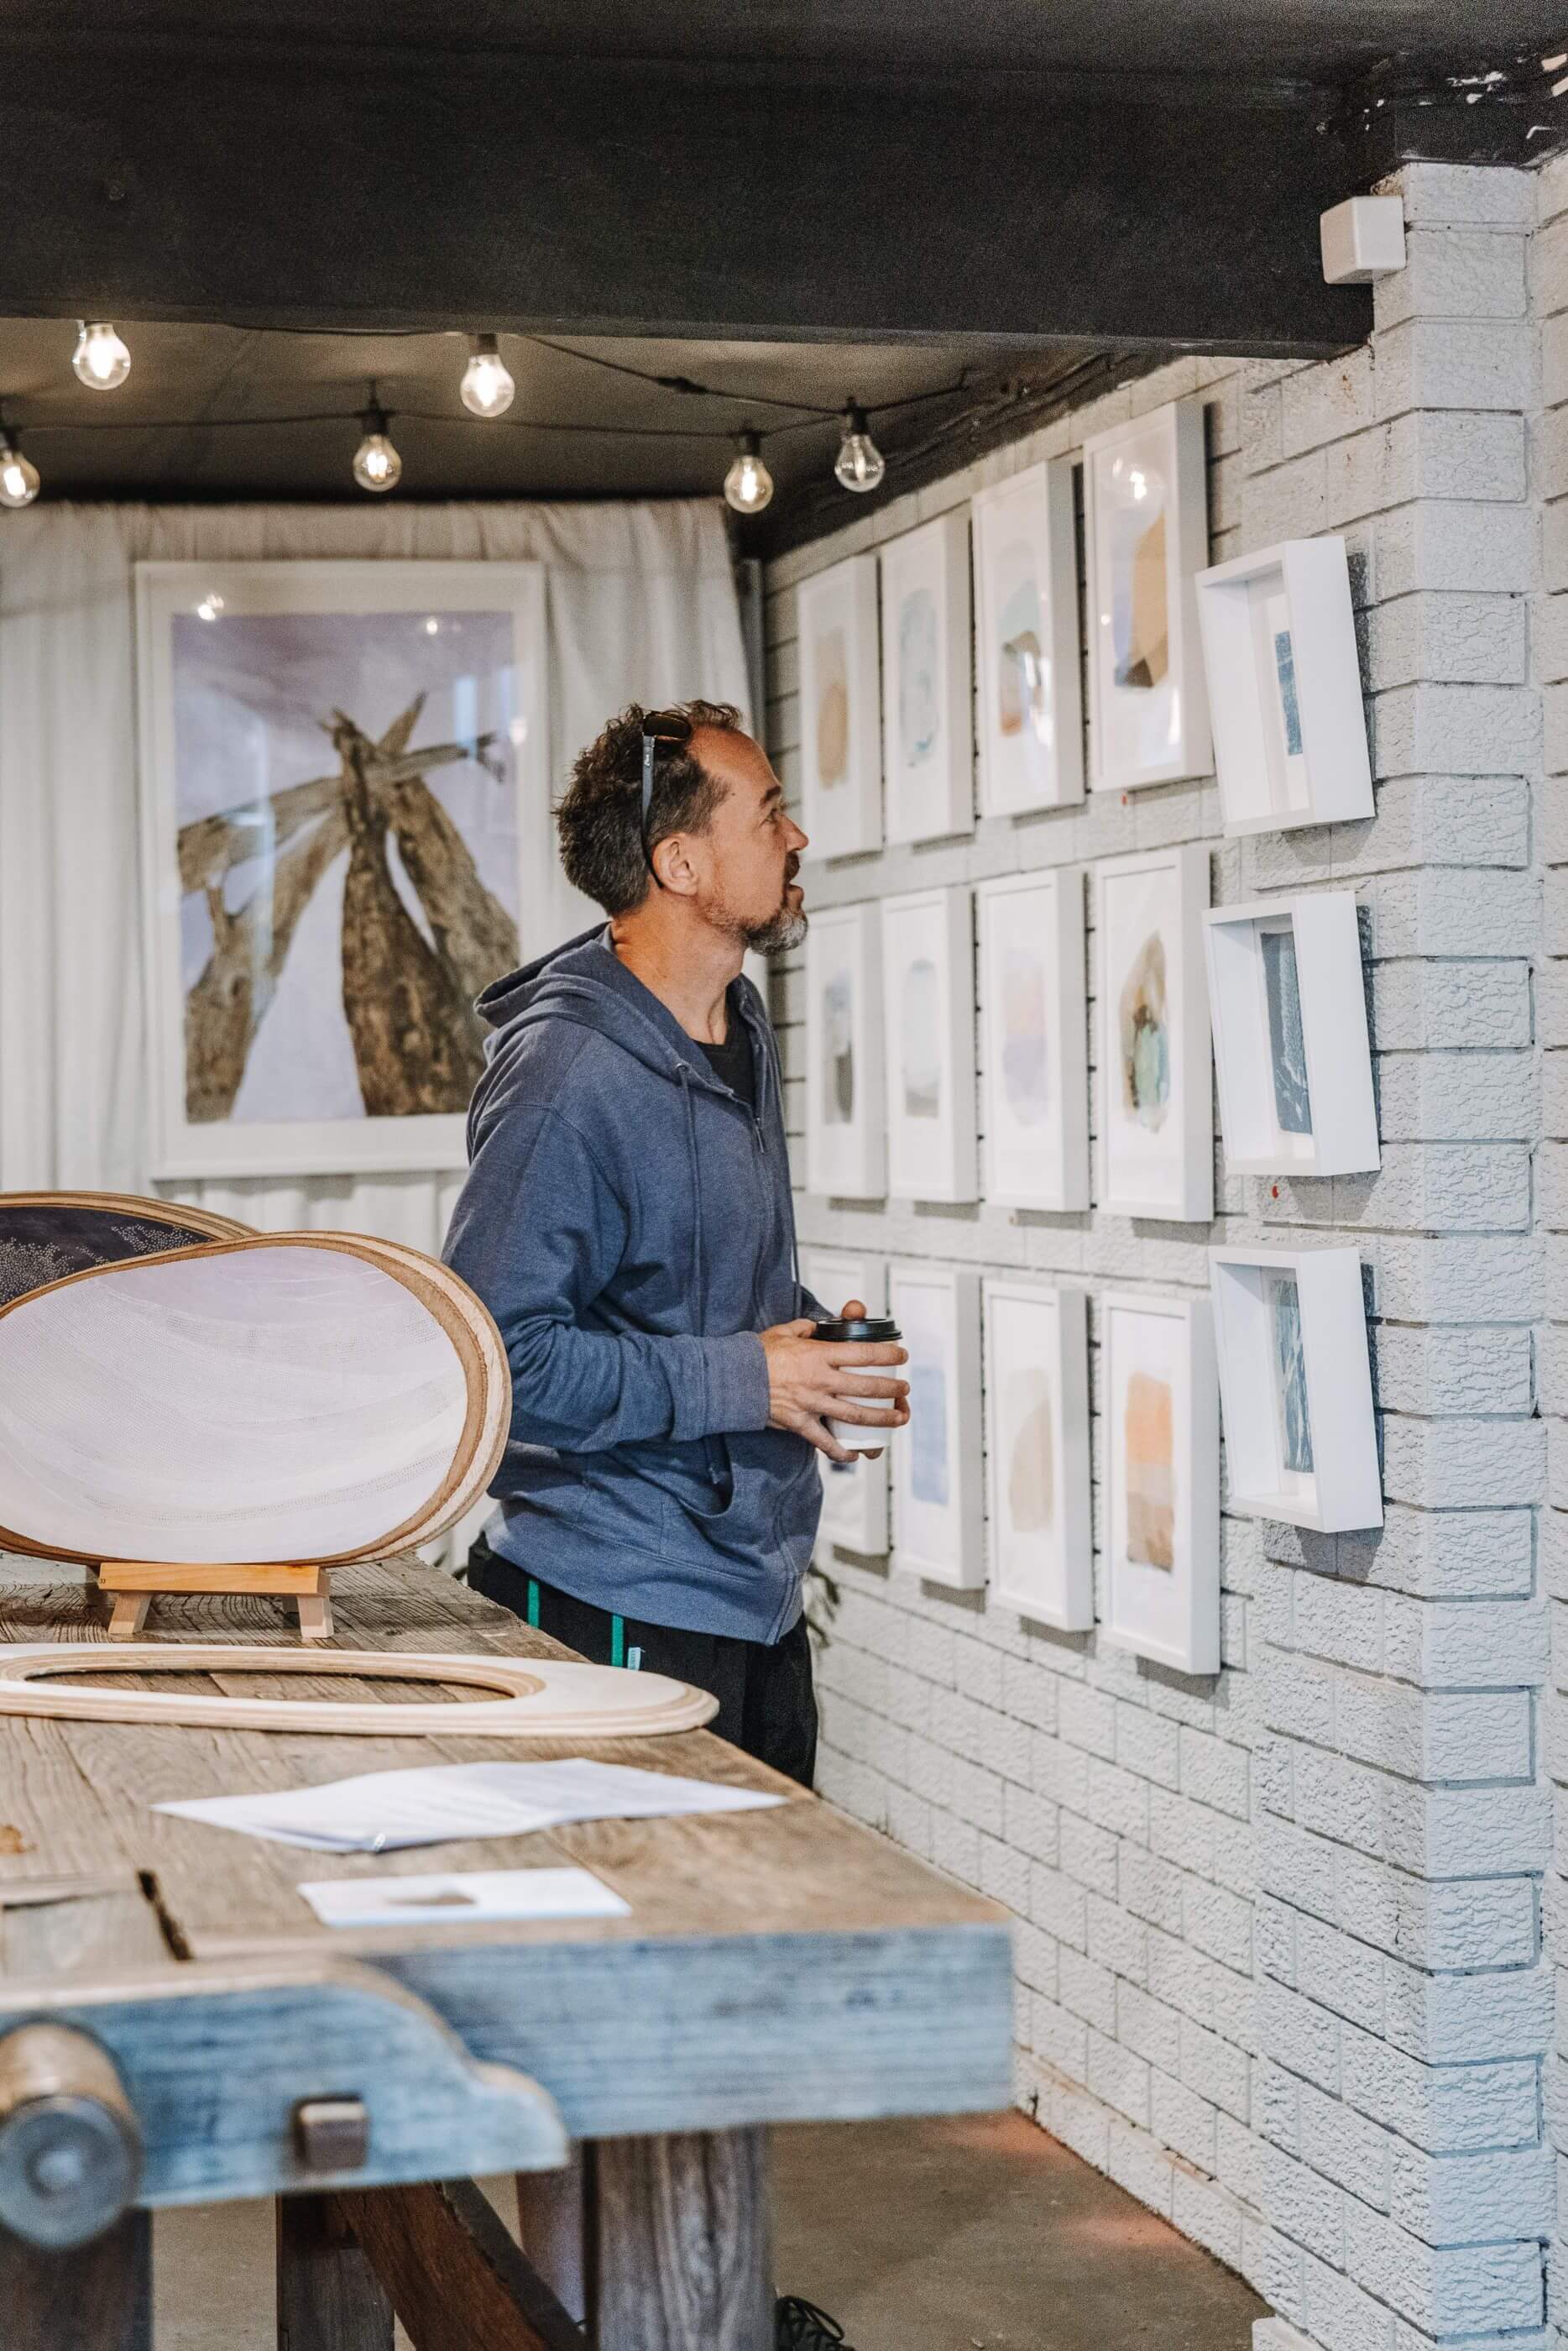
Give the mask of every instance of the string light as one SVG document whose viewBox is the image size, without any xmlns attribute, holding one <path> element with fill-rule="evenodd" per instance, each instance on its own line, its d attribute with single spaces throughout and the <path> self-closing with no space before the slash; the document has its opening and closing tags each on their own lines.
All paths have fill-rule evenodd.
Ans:
<svg viewBox="0 0 1568 2351">
<path fill-rule="evenodd" d="M 402 472 L 401 459 L 388 435 L 389 419 L 386 412 L 373 400 L 359 418 L 365 433 L 353 460 L 353 475 L 360 487 L 376 494 L 391 490 L 397 484 Z"/>
<path fill-rule="evenodd" d="M 533 415 L 510 420 L 514 430 L 647 441 L 713 439 L 733 441 L 736 451 L 722 483 L 725 500 L 740 516 L 755 517 L 771 504 L 776 485 L 762 454 L 763 439 L 821 426 L 836 415 L 841 434 L 833 472 L 841 487 L 857 496 L 875 491 L 886 478 L 887 464 L 869 430 L 868 414 L 911 409 L 934 400 L 950 402 L 963 393 L 968 370 L 951 382 L 880 402 L 870 411 L 853 400 L 837 409 L 757 392 L 745 392 L 651 371 L 536 336 L 525 339 L 539 347 L 680 395 L 790 412 L 761 431 L 748 424 L 736 437 L 729 428 L 603 423 L 583 417 L 556 420 Z M 515 397 L 515 381 L 501 353 L 497 335 L 473 333 L 460 390 L 463 407 L 479 421 L 501 420 Z M 358 416 L 363 433 L 352 464 L 356 483 L 373 495 L 390 491 L 401 478 L 402 460 L 389 435 L 389 414 L 380 406 L 372 382 L 369 403 Z M 124 382 L 131 366 L 130 351 L 112 324 L 81 320 L 73 365 L 83 384 L 108 391 Z M 354 411 L 265 416 L 202 416 L 202 431 L 223 427 L 250 432 L 267 427 L 345 423 Z M 8 491 L 0 504 L 25 505 L 39 493 L 36 471 L 0 430 L 0 454 L 8 463 Z M 135 432 L 188 431 L 195 419 L 137 417 L 125 422 Z M 452 413 L 400 409 L 399 413 L 435 426 L 457 423 Z M 81 432 L 81 423 L 46 420 L 29 424 L 28 431 Z M 268 331 L 317 335 L 320 330 L 280 328 Z M 426 329 L 396 330 L 415 337 Z"/>
<path fill-rule="evenodd" d="M 885 475 L 886 464 L 868 430 L 866 411 L 852 402 L 844 410 L 841 443 L 834 469 L 836 480 L 846 490 L 857 494 L 867 494 L 879 486 Z"/>
<path fill-rule="evenodd" d="M 124 383 L 130 371 L 131 360 L 129 348 L 111 324 L 78 321 L 78 338 L 72 361 L 75 373 L 84 385 L 95 391 L 112 391 Z"/>
<path fill-rule="evenodd" d="M 485 333 L 471 338 L 471 354 L 459 388 L 463 405 L 473 414 L 484 420 L 500 416 L 512 405 L 516 383 L 501 356 L 496 336 Z"/>
<path fill-rule="evenodd" d="M 760 438 L 755 431 L 748 428 L 740 434 L 737 453 L 726 475 L 723 486 L 724 497 L 732 509 L 745 517 L 760 513 L 774 497 L 774 480 L 760 453 Z"/>
<path fill-rule="evenodd" d="M 17 510 L 32 503 L 38 495 L 41 485 L 37 470 L 19 450 L 16 435 L 0 425 L 0 507 Z"/>
</svg>

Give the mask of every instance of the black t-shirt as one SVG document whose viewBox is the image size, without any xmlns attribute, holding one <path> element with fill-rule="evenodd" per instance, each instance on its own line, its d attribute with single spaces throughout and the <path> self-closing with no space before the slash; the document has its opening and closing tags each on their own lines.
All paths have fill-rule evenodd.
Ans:
<svg viewBox="0 0 1568 2351">
<path fill-rule="evenodd" d="M 712 1044 L 700 1040 L 701 1050 L 718 1077 L 753 1111 L 757 1106 L 757 1089 L 753 1056 L 747 1029 L 739 1016 L 732 1009 L 729 1017 L 727 1036 L 724 1044 Z"/>
</svg>

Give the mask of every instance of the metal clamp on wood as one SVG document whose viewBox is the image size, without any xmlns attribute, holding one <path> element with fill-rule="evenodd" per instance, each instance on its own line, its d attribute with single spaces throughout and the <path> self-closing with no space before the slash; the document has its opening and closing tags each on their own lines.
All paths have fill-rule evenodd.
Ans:
<svg viewBox="0 0 1568 2351">
<path fill-rule="evenodd" d="M 81 2031 L 47 2022 L 22 2024 L 0 2039 L 0 2226 L 33 2247 L 61 2250 L 85 2244 L 111 2228 L 135 2198 L 143 2165 L 140 2133 L 116 2067 L 102 2045 Z"/>
</svg>

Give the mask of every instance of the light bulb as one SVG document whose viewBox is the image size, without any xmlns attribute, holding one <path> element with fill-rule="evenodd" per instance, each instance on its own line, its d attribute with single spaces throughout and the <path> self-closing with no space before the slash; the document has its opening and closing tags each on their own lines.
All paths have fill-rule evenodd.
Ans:
<svg viewBox="0 0 1568 2351">
<path fill-rule="evenodd" d="M 732 509 L 745 516 L 759 513 L 768 505 L 774 494 L 774 480 L 761 455 L 759 435 L 749 429 L 740 435 L 738 452 L 724 479 L 723 495 Z"/>
<path fill-rule="evenodd" d="M 0 432 L 0 507 L 16 510 L 24 507 L 36 499 L 40 487 L 40 478 L 36 469 L 17 449 L 9 435 Z"/>
<path fill-rule="evenodd" d="M 842 438 L 835 466 L 836 478 L 846 490 L 859 494 L 873 492 L 882 482 L 886 469 L 885 460 L 869 434 L 865 410 L 851 402 L 844 412 Z"/>
<path fill-rule="evenodd" d="M 462 402 L 471 413 L 481 418 L 495 418 L 504 413 L 511 405 L 516 390 L 514 379 L 500 354 L 496 337 L 488 334 L 473 336 L 470 356 L 460 387 Z"/>
<path fill-rule="evenodd" d="M 361 420 L 366 431 L 353 460 L 353 475 L 360 486 L 369 492 L 386 492 L 396 486 L 402 470 L 401 459 L 387 434 L 388 418 L 384 411 L 373 406 L 363 413 Z"/>
<path fill-rule="evenodd" d="M 132 362 L 128 346 L 111 324 L 80 321 L 78 343 L 73 357 L 73 370 L 81 382 L 89 389 L 103 391 L 115 390 L 126 381 Z"/>
</svg>

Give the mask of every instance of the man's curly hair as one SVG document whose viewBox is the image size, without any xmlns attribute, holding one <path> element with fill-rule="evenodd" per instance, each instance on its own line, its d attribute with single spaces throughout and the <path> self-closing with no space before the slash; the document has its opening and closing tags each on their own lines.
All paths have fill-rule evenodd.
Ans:
<svg viewBox="0 0 1568 2351">
<path fill-rule="evenodd" d="M 629 705 L 576 758 L 568 788 L 556 810 L 561 856 L 567 880 L 614 918 L 639 905 L 652 883 L 640 834 L 643 706 Z M 657 754 L 648 838 L 649 848 L 673 832 L 705 831 L 728 787 L 708 774 L 688 747 L 665 743 Z M 735 705 L 694 700 L 675 706 L 696 726 L 738 731 L 742 720 Z"/>
</svg>

